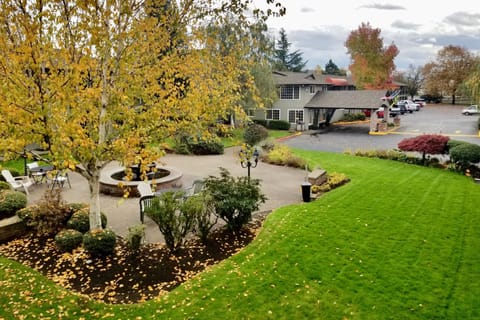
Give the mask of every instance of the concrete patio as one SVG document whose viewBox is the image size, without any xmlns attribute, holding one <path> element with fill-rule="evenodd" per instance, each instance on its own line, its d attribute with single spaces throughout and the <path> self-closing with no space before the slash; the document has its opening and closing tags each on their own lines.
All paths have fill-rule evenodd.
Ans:
<svg viewBox="0 0 480 320">
<path fill-rule="evenodd" d="M 305 181 L 306 171 L 289 167 L 277 166 L 259 162 L 257 167 L 251 169 L 251 177 L 261 179 L 261 189 L 268 199 L 261 207 L 259 211 L 267 211 L 293 203 L 298 203 L 302 201 L 301 184 Z M 238 148 L 228 148 L 223 155 L 194 156 L 186 155 L 169 154 L 159 160 L 166 165 L 182 171 L 182 183 L 184 187 L 188 186 L 196 179 L 204 178 L 210 175 L 218 176 L 220 166 L 226 169 L 234 176 L 247 175 L 247 169 L 241 167 L 238 156 Z M 139 199 L 114 197 L 101 194 L 101 210 L 107 215 L 109 228 L 113 229 L 118 235 L 126 236 L 128 232 L 128 227 L 140 223 L 139 212 Z M 89 202 L 89 191 L 87 181 L 77 173 L 69 172 L 71 188 L 66 184 L 61 190 L 63 199 L 68 202 Z M 146 227 L 146 241 L 151 242 L 163 242 L 163 238 L 156 224 L 147 217 L 145 221 Z M 41 199 L 48 186 L 44 184 L 36 184 L 30 188 L 29 204 L 35 203 Z M 115 163 L 110 163 L 108 168 L 119 165 Z"/>
</svg>

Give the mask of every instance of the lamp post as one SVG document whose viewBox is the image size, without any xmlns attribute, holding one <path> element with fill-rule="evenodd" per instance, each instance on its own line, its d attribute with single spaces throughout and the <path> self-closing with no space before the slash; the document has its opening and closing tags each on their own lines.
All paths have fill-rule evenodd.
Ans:
<svg viewBox="0 0 480 320">
<path fill-rule="evenodd" d="M 239 152 L 240 161 L 242 168 L 247 168 L 247 171 L 248 181 L 250 181 L 250 168 L 255 168 L 258 164 L 259 153 L 257 149 L 252 147 L 248 145 L 243 145 Z"/>
</svg>

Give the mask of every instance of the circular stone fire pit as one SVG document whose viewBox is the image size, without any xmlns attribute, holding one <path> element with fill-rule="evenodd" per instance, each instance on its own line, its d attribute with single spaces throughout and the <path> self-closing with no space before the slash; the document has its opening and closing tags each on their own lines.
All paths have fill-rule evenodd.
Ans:
<svg viewBox="0 0 480 320">
<path fill-rule="evenodd" d="M 125 177 L 125 167 L 116 167 L 114 168 L 109 168 L 105 169 L 101 172 L 100 183 L 100 192 L 104 194 L 115 196 L 123 196 L 126 188 L 128 188 L 130 197 L 135 197 L 139 196 L 138 192 L 136 187 L 141 180 L 140 179 L 126 180 Z M 181 183 L 182 173 L 176 169 L 166 166 L 156 165 L 156 171 L 146 175 L 148 179 L 146 182 L 152 185 L 154 190 L 157 190 L 169 188 L 176 188 L 181 187 Z"/>
</svg>

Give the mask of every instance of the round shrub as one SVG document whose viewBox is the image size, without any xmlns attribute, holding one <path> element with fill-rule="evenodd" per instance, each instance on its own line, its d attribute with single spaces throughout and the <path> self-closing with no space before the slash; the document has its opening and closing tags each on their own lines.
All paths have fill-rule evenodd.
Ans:
<svg viewBox="0 0 480 320">
<path fill-rule="evenodd" d="M 449 153 L 452 160 L 458 163 L 463 166 L 466 166 L 480 162 L 480 146 L 475 144 L 467 143 L 462 143 L 464 144 L 459 144 L 454 147 L 450 149 Z"/>
<path fill-rule="evenodd" d="M 0 219 L 7 218 L 12 216 L 19 210 L 26 207 L 27 203 L 27 199 L 26 195 L 20 192 L 11 190 L 0 190 Z"/>
<path fill-rule="evenodd" d="M 58 248 L 62 251 L 67 252 L 69 252 L 78 247 L 79 247 L 82 242 L 83 238 L 83 234 L 80 232 L 76 230 L 72 229 L 67 229 L 60 231 L 55 237 L 55 243 L 57 247 Z"/>
<path fill-rule="evenodd" d="M 244 141 L 248 144 L 252 146 L 255 145 L 268 137 L 268 130 L 263 126 L 255 123 L 250 125 L 245 129 L 244 134 Z"/>
<path fill-rule="evenodd" d="M 72 214 L 76 212 L 89 207 L 89 204 L 85 203 L 70 203 L 66 205 L 71 213 Z"/>
<path fill-rule="evenodd" d="M 35 225 L 34 220 L 35 215 L 36 217 L 36 213 L 38 210 L 38 206 L 36 205 L 30 205 L 30 206 L 20 209 L 16 212 L 17 216 L 29 227 L 33 227 Z"/>
<path fill-rule="evenodd" d="M 10 183 L 8 183 L 4 181 L 0 181 L 0 190 L 10 190 L 11 188 L 9 184 Z"/>
<path fill-rule="evenodd" d="M 116 235 L 112 230 L 108 229 L 95 229 L 88 232 L 84 234 L 83 239 L 83 244 L 85 248 L 91 255 L 98 256 L 106 256 L 112 254 L 114 251 L 116 243 Z"/>
<path fill-rule="evenodd" d="M 458 140 L 454 140 L 450 139 L 447 143 L 447 147 L 449 151 L 450 150 L 456 147 L 457 146 L 465 144 L 467 144 L 469 143 L 464 141 Z"/>
<path fill-rule="evenodd" d="M 82 233 L 83 233 L 87 232 L 90 228 L 89 221 L 89 208 L 87 207 L 73 213 L 69 220 L 67 222 L 67 226 L 68 228 L 76 230 Z M 101 218 L 102 228 L 105 228 L 107 224 L 107 219 L 106 215 L 102 212 L 101 213 Z"/>
</svg>

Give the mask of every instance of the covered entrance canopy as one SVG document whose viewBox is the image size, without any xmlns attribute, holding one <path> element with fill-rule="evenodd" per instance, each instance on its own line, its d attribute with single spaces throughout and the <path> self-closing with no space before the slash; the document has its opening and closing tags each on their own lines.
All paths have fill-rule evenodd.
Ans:
<svg viewBox="0 0 480 320">
<path fill-rule="evenodd" d="M 364 110 L 366 109 L 372 111 L 376 110 L 384 105 L 388 105 L 385 99 L 387 92 L 386 90 L 347 90 L 343 91 L 319 91 L 312 98 L 303 108 L 308 109 L 313 113 L 313 125 L 318 125 L 322 122 L 329 124 L 336 109 L 357 110 Z M 325 119 L 319 119 L 320 111 L 325 110 Z M 375 117 L 371 116 L 371 122 L 376 121 Z M 370 113 L 374 115 L 375 111 Z"/>
</svg>

